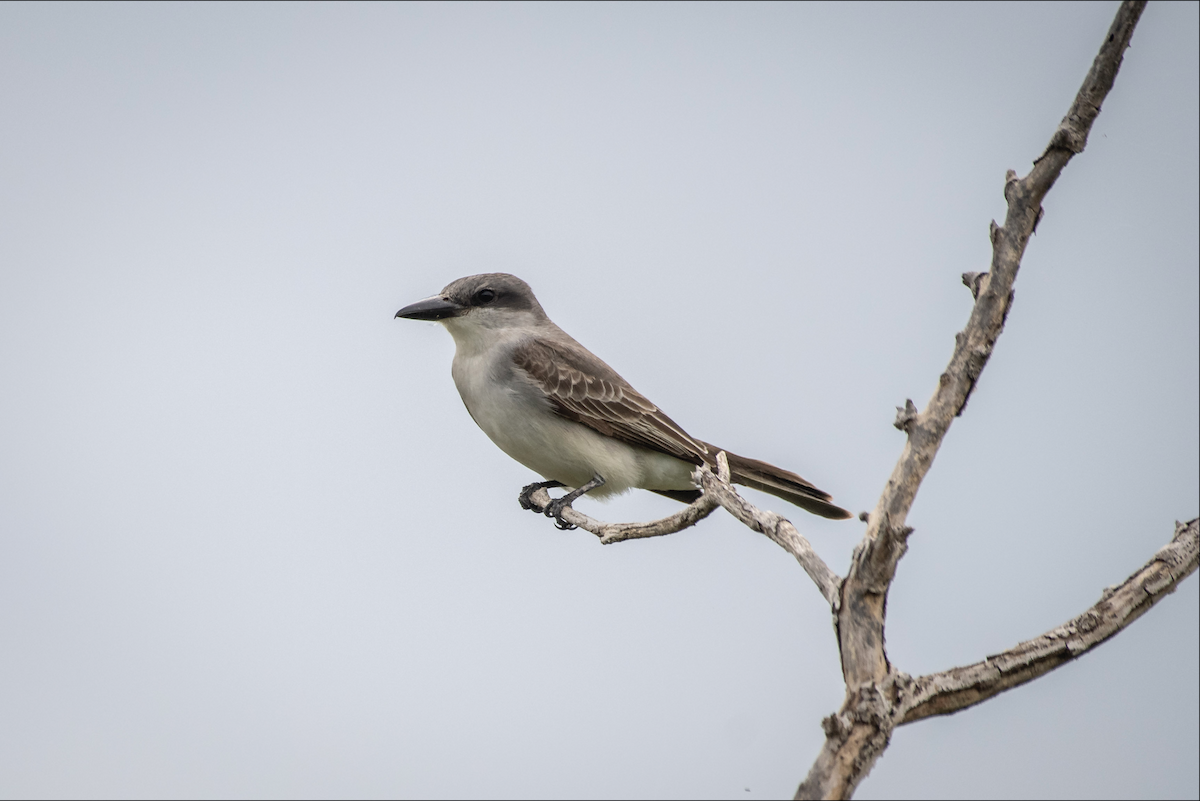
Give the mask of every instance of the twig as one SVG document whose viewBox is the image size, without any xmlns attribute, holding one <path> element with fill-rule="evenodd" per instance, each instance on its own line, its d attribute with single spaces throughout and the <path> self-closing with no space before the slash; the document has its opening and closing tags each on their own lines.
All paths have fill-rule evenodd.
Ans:
<svg viewBox="0 0 1200 801">
<path fill-rule="evenodd" d="M 841 580 L 814 551 L 807 539 L 798 532 L 790 521 L 772 512 L 763 512 L 743 499 L 728 481 L 714 475 L 705 467 L 700 467 L 694 474 L 694 478 L 703 490 L 705 498 L 712 498 L 746 526 L 765 535 L 793 555 L 814 582 L 836 614 L 840 601 L 838 590 Z"/>
<path fill-rule="evenodd" d="M 646 523 L 607 523 L 596 520 L 569 507 L 563 509 L 563 518 L 566 522 L 598 535 L 603 545 L 626 540 L 668 535 L 694 525 L 720 506 L 724 508 L 745 525 L 762 533 L 793 555 L 812 579 L 835 613 L 840 600 L 838 590 L 841 580 L 814 551 L 809 543 L 788 520 L 775 513 L 761 511 L 740 496 L 730 482 L 730 471 L 726 454 L 722 451 L 716 455 L 717 473 L 713 473 L 707 465 L 700 465 L 693 474 L 693 479 L 703 492 L 700 498 L 682 510 L 666 518 Z M 529 496 L 535 511 L 543 512 L 551 500 L 547 489 L 538 489 Z"/>
<path fill-rule="evenodd" d="M 678 512 L 665 518 L 645 523 L 606 523 L 590 517 L 570 507 L 562 509 L 562 517 L 568 523 L 597 535 L 603 545 L 627 540 L 668 535 L 692 526 L 712 513 L 718 506 L 717 499 L 706 493 Z M 551 499 L 547 489 L 538 489 L 529 496 L 535 511 L 543 513 Z M 724 452 L 718 454 L 718 470 L 724 482 L 728 482 L 730 472 Z"/>
</svg>

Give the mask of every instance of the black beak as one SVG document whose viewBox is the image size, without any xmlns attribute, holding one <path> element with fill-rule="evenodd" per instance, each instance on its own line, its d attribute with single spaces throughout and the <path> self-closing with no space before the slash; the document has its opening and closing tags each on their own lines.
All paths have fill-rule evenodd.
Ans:
<svg viewBox="0 0 1200 801">
<path fill-rule="evenodd" d="M 402 318 L 435 321 L 462 315 L 466 312 L 467 308 L 440 296 L 436 296 L 416 302 L 401 309 L 396 313 L 395 318 Z"/>
</svg>

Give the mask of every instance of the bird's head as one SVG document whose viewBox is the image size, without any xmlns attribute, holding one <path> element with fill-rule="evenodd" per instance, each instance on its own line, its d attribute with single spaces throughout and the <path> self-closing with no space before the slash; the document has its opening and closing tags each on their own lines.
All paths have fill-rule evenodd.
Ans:
<svg viewBox="0 0 1200 801">
<path fill-rule="evenodd" d="M 518 328 L 535 325 L 546 320 L 546 315 L 527 283 L 513 275 L 501 273 L 490 273 L 464 277 L 451 282 L 438 294 L 402 308 L 395 314 L 397 318 L 438 321 L 444 324 L 457 338 L 459 334 L 505 328 Z"/>
</svg>

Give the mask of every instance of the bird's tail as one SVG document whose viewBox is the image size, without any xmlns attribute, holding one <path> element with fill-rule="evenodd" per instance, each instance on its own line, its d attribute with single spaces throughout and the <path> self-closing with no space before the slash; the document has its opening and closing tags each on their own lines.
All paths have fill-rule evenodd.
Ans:
<svg viewBox="0 0 1200 801">
<path fill-rule="evenodd" d="M 814 514 L 831 519 L 845 519 L 852 516 L 849 512 L 831 503 L 831 495 L 820 490 L 798 475 L 765 462 L 740 456 L 726 451 L 732 482 L 771 494 Z M 714 456 L 722 450 L 704 442 Z"/>
</svg>

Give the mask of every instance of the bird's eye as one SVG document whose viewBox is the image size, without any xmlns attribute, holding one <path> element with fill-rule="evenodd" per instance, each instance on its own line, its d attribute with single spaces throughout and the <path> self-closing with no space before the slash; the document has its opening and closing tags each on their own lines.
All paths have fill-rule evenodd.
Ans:
<svg viewBox="0 0 1200 801">
<path fill-rule="evenodd" d="M 495 299 L 495 292 L 490 289 L 483 289 L 478 291 L 475 296 L 478 301 L 482 303 L 488 303 Z"/>
</svg>

